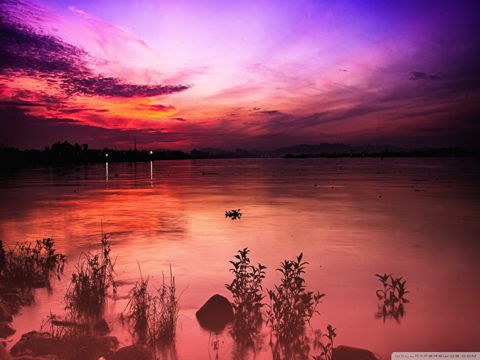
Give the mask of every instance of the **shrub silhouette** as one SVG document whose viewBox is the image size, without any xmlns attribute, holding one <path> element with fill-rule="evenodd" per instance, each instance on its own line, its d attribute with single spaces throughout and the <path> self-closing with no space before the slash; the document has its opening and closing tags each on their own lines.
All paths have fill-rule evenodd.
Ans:
<svg viewBox="0 0 480 360">
<path fill-rule="evenodd" d="M 233 305 L 235 312 L 232 334 L 236 341 L 246 346 L 253 346 L 254 339 L 258 338 L 258 333 L 260 332 L 263 321 L 261 311 L 263 305 L 262 300 L 264 299 L 262 283 L 265 277 L 265 272 L 266 266 L 259 263 L 257 266 L 251 264 L 251 261 L 248 255 L 250 251 L 247 247 L 239 251 L 234 260 L 229 262 L 234 266 L 230 270 L 234 276 L 232 283 L 224 285 L 231 292 L 233 299 Z"/>
<path fill-rule="evenodd" d="M 1 241 L 0 244 L 0 281 L 5 287 L 22 288 L 31 288 L 50 287 L 50 278 L 53 273 L 59 277 L 63 273 L 64 265 L 66 259 L 65 255 L 56 252 L 54 241 L 50 237 L 32 242 L 19 242 L 11 249 L 5 250 Z"/>
<path fill-rule="evenodd" d="M 325 294 L 310 292 L 306 290 L 305 281 L 303 277 L 305 267 L 309 262 L 302 262 L 303 254 L 301 253 L 296 260 L 286 260 L 281 263 L 281 267 L 277 269 L 283 276 L 280 285 L 275 285 L 275 290 L 269 290 L 268 293 L 271 303 L 270 308 L 267 313 L 269 322 L 278 339 L 288 341 L 297 334 L 302 333 L 307 322 L 309 322 L 322 298 Z"/>
</svg>

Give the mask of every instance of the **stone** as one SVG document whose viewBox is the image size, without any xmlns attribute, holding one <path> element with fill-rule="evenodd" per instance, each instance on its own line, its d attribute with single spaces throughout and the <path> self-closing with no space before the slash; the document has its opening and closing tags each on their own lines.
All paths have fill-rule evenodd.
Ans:
<svg viewBox="0 0 480 360">
<path fill-rule="evenodd" d="M 3 343 L 1 341 L 0 343 L 0 360 L 11 360 L 12 358 L 8 352 L 7 351 Z"/>
<path fill-rule="evenodd" d="M 372 352 L 368 350 L 341 345 L 333 349 L 333 360 L 378 360 Z"/>
<path fill-rule="evenodd" d="M 132 345 L 130 346 L 122 347 L 113 355 L 112 360 L 153 360 L 153 356 L 152 352 L 148 347 L 141 345 Z"/>
<path fill-rule="evenodd" d="M 95 332 L 103 334 L 106 334 L 110 332 L 110 329 L 108 324 L 105 319 L 100 319 L 94 326 L 93 328 Z"/>
<path fill-rule="evenodd" d="M 0 338 L 6 338 L 12 335 L 16 332 L 11 326 L 8 322 L 0 322 Z"/>
<path fill-rule="evenodd" d="M 11 322 L 13 321 L 13 317 L 10 311 L 6 305 L 1 303 L 0 304 L 0 322 Z"/>
<path fill-rule="evenodd" d="M 98 359 L 102 358 L 110 359 L 117 349 L 119 344 L 118 339 L 114 336 L 89 336 L 70 339 L 65 339 L 62 346 L 62 354 L 58 356 L 62 359 Z"/>
<path fill-rule="evenodd" d="M 94 337 L 90 340 L 92 344 L 91 344 L 100 354 L 105 355 L 110 355 L 114 353 L 118 348 L 119 344 L 117 337 L 113 336 L 97 336 L 95 337 Z"/>
<path fill-rule="evenodd" d="M 51 338 L 49 334 L 42 332 L 33 331 L 23 334 L 19 341 L 13 346 L 10 352 L 13 356 L 17 356 L 28 355 L 33 356 L 56 355 L 60 355 L 60 352 L 63 347 L 60 341 L 55 339 Z"/>
<path fill-rule="evenodd" d="M 234 317 L 233 308 L 230 302 L 224 297 L 215 293 L 196 313 L 196 317 L 201 327 L 209 331 L 214 332 L 222 332 L 227 324 L 232 322 Z"/>
<path fill-rule="evenodd" d="M 69 359 L 73 358 L 78 359 L 97 359 L 102 356 L 110 359 L 117 349 L 119 344 L 118 339 L 113 336 L 104 336 L 84 337 L 69 339 L 57 339 L 53 338 L 47 333 L 33 331 L 22 335 L 21 339 L 13 346 L 10 352 L 16 358 L 21 356 L 25 357 L 29 356 L 36 359 L 50 358 Z"/>
</svg>

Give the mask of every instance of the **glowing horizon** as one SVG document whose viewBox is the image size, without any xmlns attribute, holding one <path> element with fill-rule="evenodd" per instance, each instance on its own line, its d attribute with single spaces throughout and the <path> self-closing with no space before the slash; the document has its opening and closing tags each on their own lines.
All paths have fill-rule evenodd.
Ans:
<svg viewBox="0 0 480 360">
<path fill-rule="evenodd" d="M 338 142 L 357 143 L 391 143 L 395 145 L 472 145 L 479 134 L 478 115 L 478 46 L 475 14 L 479 7 L 473 2 L 463 1 L 447 4 L 407 1 L 400 4 L 374 1 L 243 1 L 234 3 L 210 0 L 200 3 L 190 0 L 174 2 L 152 1 L 128 2 L 78 0 L 68 3 L 50 0 L 35 3 L 9 0 L 0 5 L 2 17 L 2 46 L 0 104 L 3 137 L 0 142 L 26 147 L 48 145 L 55 139 L 125 147 L 135 135 L 140 145 L 172 148 L 215 147 L 271 148 L 302 143 Z"/>
</svg>

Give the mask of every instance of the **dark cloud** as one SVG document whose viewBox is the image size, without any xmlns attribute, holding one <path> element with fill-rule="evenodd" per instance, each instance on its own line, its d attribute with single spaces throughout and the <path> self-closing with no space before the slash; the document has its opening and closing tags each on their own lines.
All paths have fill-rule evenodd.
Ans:
<svg viewBox="0 0 480 360">
<path fill-rule="evenodd" d="M 58 109 L 59 112 L 63 114 L 71 114 L 80 113 L 86 111 L 100 113 L 106 113 L 109 111 L 105 109 L 99 109 L 80 107 L 82 108 L 64 108 Z"/>
<path fill-rule="evenodd" d="M 259 111 L 259 113 L 267 115 L 277 115 L 281 114 L 281 112 L 277 110 L 267 110 L 263 111 Z"/>
<path fill-rule="evenodd" d="M 54 37 L 49 35 L 37 34 L 30 27 L 10 22 L 4 18 L 3 14 L 0 26 L 0 71 L 4 73 L 13 71 L 28 75 L 59 76 L 70 74 L 80 75 L 85 65 L 82 59 L 87 53 Z"/>
<path fill-rule="evenodd" d="M 41 103 L 37 103 L 24 101 L 18 100 L 14 100 L 10 101 L 0 101 L 0 107 L 32 107 L 45 106 L 45 104 Z"/>
<path fill-rule="evenodd" d="M 418 80 L 427 79 L 428 77 L 426 73 L 418 71 L 415 71 L 411 73 L 410 81 L 411 80 Z"/>
<path fill-rule="evenodd" d="M 96 77 L 74 77 L 64 82 L 64 90 L 70 95 L 76 94 L 93 95 L 119 97 L 147 97 L 171 94 L 182 91 L 187 89 L 188 87 L 183 85 L 169 86 L 163 86 L 137 85 L 121 83 L 118 79 L 110 77 L 94 76 Z"/>
<path fill-rule="evenodd" d="M 127 84 L 116 78 L 94 74 L 88 67 L 88 54 L 83 50 L 67 43 L 54 36 L 36 32 L 28 26 L 19 24 L 9 19 L 7 14 L 2 13 L 2 20 L 0 24 L 0 74 L 9 77 L 13 77 L 23 75 L 40 77 L 63 90 L 66 95 L 94 95 L 112 97 L 149 97 L 170 94 L 189 89 L 184 85 L 145 85 Z"/>
<path fill-rule="evenodd" d="M 141 108 L 145 110 L 152 111 L 164 111 L 175 110 L 175 107 L 170 105 L 152 104 L 154 105 L 141 105 Z"/>
<path fill-rule="evenodd" d="M 306 116 L 295 116 L 279 112 L 280 116 L 273 118 L 270 120 L 264 120 L 257 124 L 257 129 L 259 130 L 264 134 L 274 133 L 281 129 L 282 133 L 296 133 L 294 132 L 305 134 L 302 130 L 306 129 L 324 124 L 332 121 L 336 121 L 337 119 L 328 118 L 329 112 L 325 111 L 326 112 L 316 112 Z"/>
<path fill-rule="evenodd" d="M 441 78 L 440 74 L 430 75 L 426 74 L 428 73 L 417 71 L 415 71 L 411 73 L 410 80 L 422 80 L 431 79 L 436 80 Z"/>
</svg>

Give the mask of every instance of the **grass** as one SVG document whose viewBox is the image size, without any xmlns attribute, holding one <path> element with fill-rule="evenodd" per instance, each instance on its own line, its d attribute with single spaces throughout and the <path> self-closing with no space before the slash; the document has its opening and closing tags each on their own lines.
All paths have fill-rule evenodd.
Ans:
<svg viewBox="0 0 480 360">
<path fill-rule="evenodd" d="M 70 284 L 65 295 L 65 299 L 67 312 L 64 317 L 58 317 L 51 313 L 42 325 L 42 330 L 47 332 L 52 346 L 59 357 L 73 360 L 82 359 L 97 359 L 102 356 L 108 358 L 118 345 L 116 338 L 105 336 L 100 336 L 95 329 L 95 324 L 102 317 L 108 296 L 116 293 L 116 283 L 114 277 L 114 263 L 111 257 L 111 244 L 107 235 L 103 235 L 100 242 L 100 248 L 95 254 L 87 253 L 83 254 L 72 275 Z"/>
<path fill-rule="evenodd" d="M 171 344 L 175 340 L 177 320 L 179 313 L 179 309 L 178 304 L 179 300 L 176 294 L 176 290 L 175 279 L 170 268 L 170 276 L 168 284 L 164 277 L 161 286 L 151 294 L 148 288 L 148 279 L 142 279 L 134 286 L 130 292 L 130 299 L 126 307 L 126 315 L 133 328 L 134 333 L 137 335 L 140 342 L 146 342 L 154 346 Z"/>
<path fill-rule="evenodd" d="M 407 281 L 400 277 L 396 277 L 391 274 L 384 273 L 386 274 L 374 274 L 382 284 L 382 288 L 376 291 L 377 298 L 381 301 L 378 312 L 376 314 L 376 318 L 382 318 L 384 322 L 388 319 L 395 319 L 398 323 L 405 315 L 405 304 L 410 301 L 404 296 L 410 292 L 407 289 Z"/>
<path fill-rule="evenodd" d="M 128 319 L 133 325 L 133 333 L 138 336 L 141 342 L 145 340 L 148 332 L 149 319 L 153 298 L 153 297 L 148 290 L 148 279 L 140 279 L 131 290 L 129 294 L 130 299 L 126 306 Z"/>
<path fill-rule="evenodd" d="M 66 304 L 66 308 L 70 313 L 73 319 L 81 319 L 86 320 L 99 318 L 103 313 L 109 291 L 111 289 L 112 294 L 116 294 L 116 284 L 114 278 L 114 263 L 111 258 L 111 245 L 107 235 L 103 235 L 100 243 L 101 249 L 100 253 L 92 254 L 88 253 L 83 255 L 84 259 L 76 267 L 76 271 L 73 272 L 70 285 L 65 296 Z"/>
<path fill-rule="evenodd" d="M 281 263 L 281 267 L 277 269 L 283 275 L 279 285 L 275 285 L 275 289 L 267 291 L 271 302 L 267 313 L 268 321 L 277 340 L 281 344 L 286 344 L 293 345 L 304 333 L 305 327 L 309 322 L 312 317 L 317 311 L 316 309 L 321 300 L 325 295 L 318 292 L 307 291 L 305 285 L 305 279 L 302 277 L 305 272 L 305 266 L 309 263 L 302 261 L 303 255 L 302 253 L 294 260 L 286 260 Z"/>
<path fill-rule="evenodd" d="M 151 327 L 152 333 L 151 337 L 154 338 L 157 343 L 164 344 L 170 343 L 174 340 L 176 333 L 176 325 L 178 317 L 178 299 L 176 295 L 176 290 L 175 281 L 170 268 L 170 275 L 169 284 L 165 283 L 165 278 L 163 278 L 162 286 L 157 291 L 157 295 L 153 298 L 152 325 Z"/>
<path fill-rule="evenodd" d="M 64 265 L 66 259 L 65 255 L 56 252 L 54 241 L 50 237 L 32 242 L 18 242 L 13 248 L 5 250 L 2 242 L 0 240 L 0 283 L 6 287 L 19 288 L 31 288 L 50 287 L 50 279 L 52 274 L 59 276 L 63 273 Z"/>
<path fill-rule="evenodd" d="M 239 251 L 234 260 L 229 262 L 234 266 L 230 270 L 234 277 L 230 284 L 226 284 L 226 288 L 231 292 L 233 299 L 233 305 L 235 312 L 234 325 L 233 323 L 232 334 L 235 339 L 245 345 L 253 345 L 254 339 L 258 337 L 263 321 L 261 311 L 264 304 L 262 302 L 264 298 L 262 283 L 265 277 L 265 272 L 266 266 L 259 263 L 256 266 L 251 264 L 251 261 L 248 255 L 250 251 L 247 247 Z"/>
</svg>

